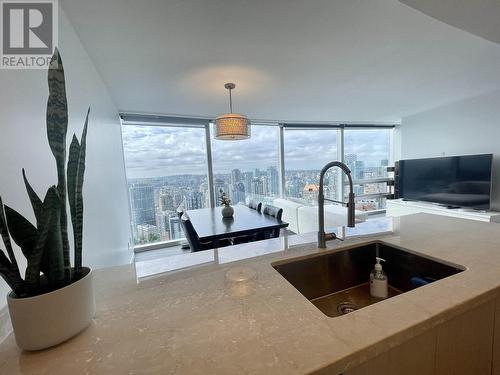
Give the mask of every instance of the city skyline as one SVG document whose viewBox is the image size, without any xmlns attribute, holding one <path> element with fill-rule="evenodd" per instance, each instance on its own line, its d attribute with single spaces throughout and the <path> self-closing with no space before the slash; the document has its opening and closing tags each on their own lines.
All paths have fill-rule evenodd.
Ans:
<svg viewBox="0 0 500 375">
<path fill-rule="evenodd" d="M 188 211 L 210 206 L 209 189 L 207 175 L 180 175 L 132 179 L 128 181 L 130 202 L 132 213 L 131 223 L 136 245 L 183 238 L 182 229 L 178 214 L 177 207 L 181 206 Z M 255 198 L 266 204 L 273 204 L 273 199 L 281 196 L 279 185 L 279 172 L 275 166 L 269 166 L 265 169 L 257 168 L 251 171 L 243 171 L 237 168 L 228 173 L 214 175 L 213 192 L 216 199 L 223 190 L 234 204 L 245 203 L 246 198 Z M 284 194 L 287 199 L 299 199 L 306 204 L 315 205 L 318 197 L 318 184 L 319 169 L 293 170 L 285 171 L 285 179 Z M 359 179 L 381 177 L 387 174 L 385 168 L 389 162 L 385 159 L 380 161 L 378 167 L 365 167 L 364 162 L 357 160 L 357 154 L 347 154 L 346 161 L 354 177 Z M 383 183 L 370 183 L 354 186 L 356 196 L 386 192 L 387 186 Z M 370 198 L 357 200 L 356 209 L 368 211 L 384 208 L 384 200 L 380 198 Z M 338 199 L 337 173 L 325 177 L 325 197 L 332 199 Z M 220 205 L 218 198 L 215 205 Z"/>
<path fill-rule="evenodd" d="M 122 125 L 124 153 L 128 179 L 157 177 L 195 174 L 199 175 L 206 174 L 207 166 L 205 147 L 205 132 L 203 128 L 161 127 L 136 125 Z M 276 126 L 253 126 L 251 139 L 234 142 L 211 140 L 214 174 L 226 174 L 236 167 L 247 172 L 257 168 L 264 169 L 271 165 L 278 166 L 278 130 Z M 313 167 L 319 169 L 329 161 L 337 160 L 336 131 L 313 130 L 285 130 L 285 165 L 287 170 L 307 170 Z M 346 153 L 356 154 L 360 160 L 364 160 L 367 167 L 376 166 L 380 160 L 389 159 L 388 151 L 390 148 L 388 130 L 345 130 L 345 147 Z"/>
</svg>

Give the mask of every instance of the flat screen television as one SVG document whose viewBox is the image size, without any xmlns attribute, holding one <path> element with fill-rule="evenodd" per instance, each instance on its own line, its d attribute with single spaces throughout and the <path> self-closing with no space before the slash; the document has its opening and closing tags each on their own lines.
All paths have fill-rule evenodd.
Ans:
<svg viewBox="0 0 500 375">
<path fill-rule="evenodd" d="M 399 197 L 408 200 L 425 201 L 455 207 L 463 207 L 484 210 L 489 209 L 490 205 L 492 166 L 493 154 L 488 154 L 460 156 L 418 159 L 401 160 L 398 165 L 399 175 L 398 179 L 399 187 Z"/>
</svg>

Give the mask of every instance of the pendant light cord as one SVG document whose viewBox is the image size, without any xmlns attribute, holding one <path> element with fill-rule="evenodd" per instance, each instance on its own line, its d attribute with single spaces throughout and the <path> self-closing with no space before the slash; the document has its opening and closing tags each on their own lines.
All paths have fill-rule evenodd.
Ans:
<svg viewBox="0 0 500 375">
<path fill-rule="evenodd" d="M 229 88 L 229 92 L 230 106 L 230 113 L 233 113 L 232 102 L 232 90 L 233 89 Z"/>
</svg>

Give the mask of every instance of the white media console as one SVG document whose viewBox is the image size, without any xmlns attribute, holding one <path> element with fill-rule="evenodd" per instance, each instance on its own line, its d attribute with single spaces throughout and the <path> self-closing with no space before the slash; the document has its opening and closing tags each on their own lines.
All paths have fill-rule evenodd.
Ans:
<svg viewBox="0 0 500 375">
<path fill-rule="evenodd" d="M 392 217 L 396 217 L 418 213 L 426 213 L 453 217 L 488 222 L 493 222 L 500 223 L 500 212 L 488 211 L 480 211 L 471 209 L 451 208 L 451 209 L 432 203 L 412 201 L 405 201 L 401 199 L 396 199 L 394 200 L 387 200 L 386 215 Z"/>
</svg>

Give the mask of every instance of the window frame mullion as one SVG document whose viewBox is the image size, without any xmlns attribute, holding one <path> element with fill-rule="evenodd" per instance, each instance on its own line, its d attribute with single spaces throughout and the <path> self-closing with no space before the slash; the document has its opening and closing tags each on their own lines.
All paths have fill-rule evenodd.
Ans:
<svg viewBox="0 0 500 375">
<path fill-rule="evenodd" d="M 345 142 L 344 138 L 345 134 L 344 128 L 340 128 L 337 132 L 337 157 L 340 162 L 344 163 L 345 159 L 345 149 L 344 151 Z M 344 197 L 344 188 L 345 182 L 343 173 L 337 172 L 337 181 L 339 188 L 337 192 L 337 200 L 343 201 Z"/>
<path fill-rule="evenodd" d="M 279 168 L 279 197 L 283 199 L 287 198 L 286 197 L 286 192 L 285 165 L 285 161 L 284 138 L 284 128 L 283 124 L 279 124 L 278 146 L 279 154 L 278 160 Z"/>
<path fill-rule="evenodd" d="M 209 199 L 209 204 L 212 209 L 216 206 L 214 191 L 214 186 L 213 163 L 213 159 L 211 143 L 210 123 L 205 126 L 206 155 L 207 163 L 207 181 L 209 192 L 208 191 Z"/>
</svg>

